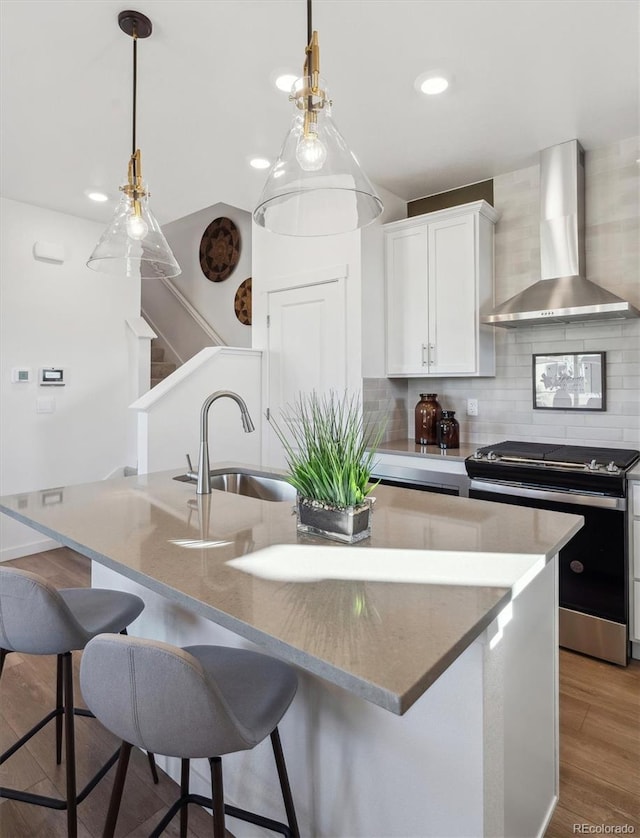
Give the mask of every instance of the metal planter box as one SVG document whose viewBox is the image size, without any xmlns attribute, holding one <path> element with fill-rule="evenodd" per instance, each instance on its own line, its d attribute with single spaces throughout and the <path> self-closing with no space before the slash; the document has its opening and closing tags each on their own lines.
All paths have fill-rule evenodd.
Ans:
<svg viewBox="0 0 640 838">
<path fill-rule="evenodd" d="M 358 542 L 370 536 L 371 528 L 372 503 L 369 499 L 359 506 L 341 509 L 328 507 L 305 498 L 297 498 L 297 528 L 299 532 L 317 535 L 330 539 L 348 543 Z"/>
</svg>

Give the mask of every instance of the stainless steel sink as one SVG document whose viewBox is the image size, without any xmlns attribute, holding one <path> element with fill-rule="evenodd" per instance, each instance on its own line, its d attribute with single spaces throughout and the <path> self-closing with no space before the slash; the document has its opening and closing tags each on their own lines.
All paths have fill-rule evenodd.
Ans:
<svg viewBox="0 0 640 838">
<path fill-rule="evenodd" d="M 297 491 L 283 478 L 242 471 L 228 471 L 210 470 L 210 477 L 211 489 L 232 493 L 274 502 L 295 501 Z M 173 478 L 182 482 L 197 483 L 196 474 L 187 473 Z"/>
</svg>

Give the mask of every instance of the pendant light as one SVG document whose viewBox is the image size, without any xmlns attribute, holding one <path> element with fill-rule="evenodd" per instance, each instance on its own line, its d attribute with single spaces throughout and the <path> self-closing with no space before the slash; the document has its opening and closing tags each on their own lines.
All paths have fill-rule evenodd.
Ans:
<svg viewBox="0 0 640 838">
<path fill-rule="evenodd" d="M 321 236 L 352 231 L 371 223 L 383 210 L 382 202 L 331 118 L 331 105 L 324 82 L 320 77 L 318 33 L 312 29 L 312 3 L 307 0 L 307 44 L 303 75 L 293 86 L 290 99 L 296 107 L 291 128 L 286 137 L 279 156 L 271 169 L 253 216 L 255 223 L 275 233 L 297 236 Z"/>
<path fill-rule="evenodd" d="M 151 36 L 152 24 L 148 17 L 136 11 L 123 11 L 118 14 L 118 23 L 121 29 L 133 39 L 133 96 L 132 151 L 128 166 L 127 183 L 120 187 L 122 195 L 110 224 L 101 237 L 87 263 L 88 267 L 97 271 L 131 277 L 169 278 L 179 275 L 181 271 L 156 219 L 148 206 L 149 192 L 142 179 L 141 152 L 136 146 L 137 64 L 137 41 Z"/>
</svg>

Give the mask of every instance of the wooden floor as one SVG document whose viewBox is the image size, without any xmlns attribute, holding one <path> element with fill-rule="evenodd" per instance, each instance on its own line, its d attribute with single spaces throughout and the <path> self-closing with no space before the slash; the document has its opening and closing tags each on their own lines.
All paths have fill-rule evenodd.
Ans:
<svg viewBox="0 0 640 838">
<path fill-rule="evenodd" d="M 634 660 L 625 668 L 609 664 L 561 649 L 560 660 L 560 799 L 552 820 L 545 834 L 545 838 L 564 838 L 578 834 L 617 834 L 611 829 L 606 831 L 602 827 L 629 826 L 625 834 L 640 835 L 640 662 Z M 573 825 L 584 825 L 582 833 Z M 598 831 L 588 829 L 597 826 Z"/>
<path fill-rule="evenodd" d="M 625 833 L 640 835 L 640 662 L 634 661 L 625 669 L 562 650 L 560 661 L 561 756 L 560 779 L 560 801 L 544 838 L 565 838 L 577 834 L 587 834 L 588 827 L 599 827 L 590 834 L 616 834 L 601 827 L 629 826 Z M 55 658 L 8 655 L 0 689 L 0 747 L 3 751 L 22 732 L 34 724 L 54 704 Z M 117 829 L 118 838 L 146 837 L 178 794 L 178 786 L 160 771 L 160 785 L 154 787 L 144 755 L 134 750 Z M 51 724 L 2 767 L 1 785 L 10 785 L 43 794 L 64 794 L 64 769 L 55 765 L 53 729 Z M 0 803 L 0 837 L 19 838 L 23 836 L 66 836 L 66 813 L 5 800 Z M 59 588 L 89 585 L 89 562 L 74 552 L 63 548 L 14 561 L 12 565 L 40 573 Z M 77 718 L 79 778 L 89 777 L 118 744 L 95 720 Z M 113 769 L 79 807 L 79 838 L 100 836 L 113 779 Z M 202 810 L 190 806 L 190 836 L 211 836 L 211 818 Z M 179 835 L 177 817 L 166 834 Z M 81 704 L 79 689 L 76 703 Z"/>
</svg>

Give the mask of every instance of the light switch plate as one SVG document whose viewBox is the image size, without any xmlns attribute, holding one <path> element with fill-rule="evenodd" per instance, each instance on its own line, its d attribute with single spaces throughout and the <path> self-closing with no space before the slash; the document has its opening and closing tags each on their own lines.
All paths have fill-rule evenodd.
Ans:
<svg viewBox="0 0 640 838">
<path fill-rule="evenodd" d="M 36 413 L 55 413 L 55 398 L 51 396 L 45 396 L 36 398 Z"/>
</svg>

